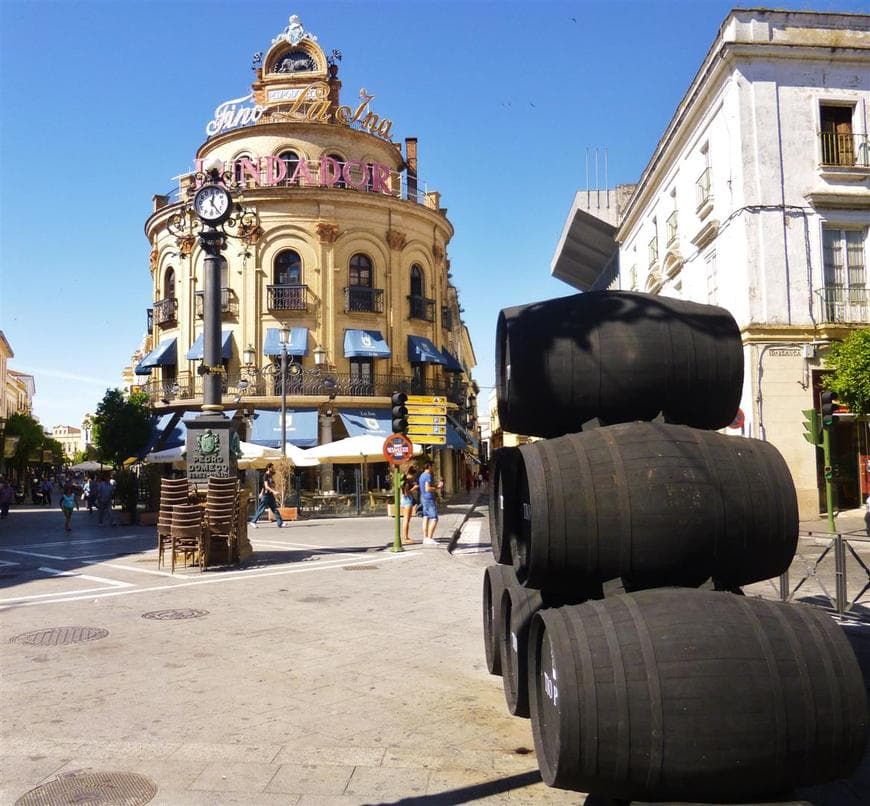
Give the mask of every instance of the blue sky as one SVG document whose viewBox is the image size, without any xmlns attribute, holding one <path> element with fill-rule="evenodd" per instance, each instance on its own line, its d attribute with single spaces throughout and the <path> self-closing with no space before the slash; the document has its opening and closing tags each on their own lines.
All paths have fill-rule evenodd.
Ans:
<svg viewBox="0 0 870 806">
<path fill-rule="evenodd" d="M 36 376 L 35 412 L 45 426 L 78 425 L 85 411 L 93 411 L 107 388 L 120 385 L 120 373 L 144 335 L 150 292 L 147 241 L 142 231 L 154 194 L 170 191 L 175 175 L 188 170 L 217 104 L 250 91 L 252 54 L 265 50 L 295 12 L 326 50 L 342 50 L 343 100 L 350 103 L 362 86 L 375 96 L 373 111 L 393 120 L 393 139 L 419 138 L 420 178 L 439 192 L 457 231 L 448 251 L 477 356 L 482 402 L 494 382 L 494 326 L 500 308 L 573 292 L 549 276 L 550 262 L 575 191 L 587 187 L 586 154 L 607 149 L 609 184 L 636 181 L 733 3 L 716 0 L 647 0 L 600 2 L 484 2 L 480 0 L 315 2 L 120 0 L 100 2 L 0 0 L 0 325 L 16 354 L 9 366 Z M 867 12 L 867 1 L 777 2 L 772 7 Z"/>
</svg>

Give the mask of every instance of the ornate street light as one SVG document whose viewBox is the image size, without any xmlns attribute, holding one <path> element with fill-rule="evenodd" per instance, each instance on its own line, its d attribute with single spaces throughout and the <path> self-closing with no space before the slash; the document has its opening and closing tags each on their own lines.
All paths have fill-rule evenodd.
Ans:
<svg viewBox="0 0 870 806">
<path fill-rule="evenodd" d="M 286 394 L 287 372 L 287 349 L 292 335 L 290 330 L 285 326 L 279 330 L 279 341 L 281 345 L 281 447 L 282 457 L 286 459 Z"/>
</svg>

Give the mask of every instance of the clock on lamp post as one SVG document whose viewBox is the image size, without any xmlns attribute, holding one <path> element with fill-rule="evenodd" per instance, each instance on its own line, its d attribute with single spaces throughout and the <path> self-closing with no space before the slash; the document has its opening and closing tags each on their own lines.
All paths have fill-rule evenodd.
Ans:
<svg viewBox="0 0 870 806">
<path fill-rule="evenodd" d="M 233 209 L 232 200 L 229 191 L 221 185 L 211 183 L 203 186 L 197 191 L 194 197 L 194 210 L 205 224 L 215 227 L 225 222 L 231 216 Z"/>
</svg>

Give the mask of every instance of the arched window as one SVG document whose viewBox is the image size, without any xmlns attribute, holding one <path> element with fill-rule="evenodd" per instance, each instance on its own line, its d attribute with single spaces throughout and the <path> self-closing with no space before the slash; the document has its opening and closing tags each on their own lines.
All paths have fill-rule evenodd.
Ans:
<svg viewBox="0 0 870 806">
<path fill-rule="evenodd" d="M 234 181 L 239 184 L 246 184 L 252 182 L 255 184 L 259 182 L 259 171 L 258 160 L 249 154 L 239 154 L 233 162 L 233 173 Z"/>
<path fill-rule="evenodd" d="M 164 275 L 163 290 L 163 299 L 174 298 L 176 294 L 175 287 L 175 272 L 172 267 L 168 267 Z"/>
<path fill-rule="evenodd" d="M 372 287 L 372 263 L 369 257 L 362 253 L 358 253 L 352 256 L 349 266 L 349 286 L 355 286 Z"/>
<path fill-rule="evenodd" d="M 373 283 L 373 267 L 371 259 L 366 254 L 358 253 L 352 256 L 349 263 L 348 284 L 346 306 L 348 311 L 361 312 L 359 311 L 370 312 L 377 310 L 374 290 L 372 289 Z"/>
<path fill-rule="evenodd" d="M 413 264 L 411 268 L 410 275 L 409 318 L 414 319 L 421 319 L 427 321 L 434 321 L 434 301 L 425 297 L 424 282 L 424 275 L 422 267 L 418 264 Z"/>
<path fill-rule="evenodd" d="M 275 285 L 300 285 L 302 281 L 302 263 L 301 258 L 297 252 L 293 250 L 284 250 L 277 255 L 274 261 L 273 272 L 273 281 Z"/>
<path fill-rule="evenodd" d="M 299 155 L 290 149 L 279 154 L 279 159 L 283 162 L 286 169 L 286 182 L 289 184 L 293 178 L 300 160 Z M 299 184 L 298 179 L 297 179 L 295 184 Z"/>
<path fill-rule="evenodd" d="M 338 163 L 339 176 L 334 186 L 340 188 L 346 188 L 347 184 L 344 180 L 342 173 L 345 163 L 344 158 L 337 154 L 332 153 L 327 156 L 334 160 Z"/>
<path fill-rule="evenodd" d="M 410 279 L 411 295 L 416 297 L 420 297 L 424 296 L 423 289 L 424 287 L 423 282 L 424 281 L 422 268 L 418 264 L 414 264 L 411 269 Z"/>
</svg>

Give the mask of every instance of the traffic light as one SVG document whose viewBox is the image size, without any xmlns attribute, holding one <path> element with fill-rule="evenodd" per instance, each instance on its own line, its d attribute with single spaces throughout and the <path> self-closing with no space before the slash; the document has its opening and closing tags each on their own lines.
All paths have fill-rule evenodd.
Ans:
<svg viewBox="0 0 870 806">
<path fill-rule="evenodd" d="M 819 413 L 814 409 L 803 410 L 804 420 L 803 426 L 804 428 L 804 438 L 811 444 L 818 445 L 820 441 Z"/>
<path fill-rule="evenodd" d="M 391 397 L 391 402 L 392 408 L 391 412 L 393 433 L 407 434 L 408 428 L 408 410 L 405 405 L 407 401 L 407 395 L 402 392 L 394 392 Z"/>
<path fill-rule="evenodd" d="M 829 391 L 821 392 L 821 414 L 822 426 L 826 428 L 832 427 L 834 423 L 834 415 L 838 407 L 836 401 L 836 397 L 835 393 Z"/>
</svg>

